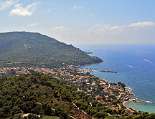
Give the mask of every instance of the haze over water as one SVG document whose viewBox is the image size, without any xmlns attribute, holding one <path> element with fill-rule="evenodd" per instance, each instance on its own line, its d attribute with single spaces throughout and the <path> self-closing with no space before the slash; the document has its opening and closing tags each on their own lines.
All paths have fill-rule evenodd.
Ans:
<svg viewBox="0 0 155 119">
<path fill-rule="evenodd" d="M 151 101 L 153 103 L 149 104 L 141 104 L 133 103 L 129 104 L 129 106 L 134 108 L 135 109 L 143 111 L 151 112 L 155 112 L 155 52 L 155 46 L 153 45 L 104 45 L 106 46 L 83 48 L 85 51 L 90 50 L 94 53 L 92 54 L 95 55 L 103 59 L 104 61 L 103 63 L 87 66 L 88 67 L 96 70 L 92 73 L 95 75 L 107 80 L 111 82 L 116 82 L 120 81 L 125 83 L 125 84 L 133 89 L 135 95 L 139 98 L 147 101 Z M 113 73 L 99 72 L 102 70 L 106 68 L 109 68 L 119 73 Z"/>
</svg>

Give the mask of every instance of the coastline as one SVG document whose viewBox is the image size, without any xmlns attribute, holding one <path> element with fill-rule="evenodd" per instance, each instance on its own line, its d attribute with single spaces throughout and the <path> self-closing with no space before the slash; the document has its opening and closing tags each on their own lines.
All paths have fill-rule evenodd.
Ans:
<svg viewBox="0 0 155 119">
<path fill-rule="evenodd" d="M 123 83 L 120 82 L 116 83 L 110 83 L 110 82 L 106 80 L 95 76 L 90 74 L 91 71 L 88 69 L 83 69 L 79 67 L 69 66 L 65 67 L 59 68 L 49 69 L 51 68 L 24 68 L 26 67 L 3 68 L 1 69 L 2 71 L 7 73 L 8 72 L 13 73 L 17 76 L 19 76 L 21 74 L 31 74 L 31 71 L 35 71 L 36 72 L 45 74 L 49 74 L 55 77 L 60 77 L 69 84 L 71 84 L 77 86 L 77 90 L 81 92 L 81 91 L 88 95 L 92 95 L 96 100 L 102 104 L 103 104 L 108 107 L 115 112 L 116 112 L 119 110 L 125 109 L 124 111 L 127 113 L 129 112 L 129 114 L 132 114 L 136 111 L 129 111 L 121 104 L 125 101 L 128 101 L 133 95 L 131 88 L 125 88 Z"/>
<path fill-rule="evenodd" d="M 125 109 L 126 112 L 130 114 L 132 114 L 136 112 L 138 112 L 140 111 L 130 107 L 129 108 L 129 103 L 133 102 L 137 102 L 146 103 L 146 101 L 136 98 L 134 94 L 132 89 L 129 87 L 124 87 L 122 82 L 122 85 L 121 82 L 116 83 L 112 83 L 105 79 L 97 77 L 96 75 L 92 75 L 93 70 L 88 68 L 83 68 L 71 66 L 67 66 L 69 67 L 51 69 L 47 68 L 32 68 L 28 69 L 23 67 L 13 68 L 2 68 L 3 71 L 8 70 L 12 71 L 14 70 L 17 74 L 17 76 L 21 74 L 29 74 L 29 70 L 34 70 L 34 71 L 46 74 L 50 74 L 57 77 L 57 76 L 64 77 L 63 79 L 71 83 L 71 82 L 75 85 L 76 83 L 76 86 L 79 85 L 78 91 L 83 91 L 88 94 L 86 95 L 91 95 L 93 94 L 96 99 L 96 100 L 109 107 L 113 110 L 117 111 L 118 110 Z M 115 100 L 119 101 L 120 102 L 116 104 Z M 80 86 L 84 85 L 82 84 L 86 85 L 84 88 Z M 93 79 L 98 79 L 96 80 L 91 80 Z M 68 77 L 66 80 L 65 77 Z"/>
<path fill-rule="evenodd" d="M 126 86 L 125 88 L 125 92 L 127 93 L 125 97 L 127 96 L 128 99 L 126 101 L 126 98 L 124 98 L 122 104 L 129 112 L 133 113 L 134 112 L 138 112 L 138 110 L 133 109 L 135 108 L 130 108 L 128 105 L 129 103 L 134 101 L 138 101 L 138 98 L 136 98 L 134 93 L 132 89 L 131 88 Z M 82 70 L 83 69 L 87 72 L 92 73 L 94 70 L 90 68 L 85 68 L 85 66 L 81 66 L 79 67 L 81 70 L 81 67 L 83 67 Z M 111 83 L 107 80 L 99 77 L 100 80 L 103 80 L 109 83 Z M 92 74 L 95 76 L 97 75 Z M 98 71 L 101 72 L 103 71 Z"/>
<path fill-rule="evenodd" d="M 136 98 L 136 100 L 134 99 L 135 100 L 132 99 L 126 102 L 124 102 L 124 106 L 127 108 L 131 109 L 131 108 L 138 112 L 144 112 L 151 113 L 155 113 L 155 107 L 154 109 L 155 104 L 150 101 L 140 100 L 142 99 Z"/>
<path fill-rule="evenodd" d="M 104 62 L 99 64 L 82 67 L 85 68 L 92 69 L 92 70 L 91 74 L 101 78 L 101 79 L 105 79 L 109 82 L 116 82 L 121 81 L 128 85 L 126 86 L 131 86 L 133 90 L 134 96 L 135 99 L 139 99 L 137 101 L 133 100 L 132 100 L 125 102 L 125 106 L 128 108 L 132 108 L 131 107 L 137 111 L 147 112 L 150 113 L 154 112 L 155 114 L 155 104 L 154 85 L 154 71 L 155 65 L 149 64 L 144 61 L 143 60 L 144 55 L 140 56 L 138 55 L 134 52 L 135 50 L 139 52 L 140 52 L 143 47 L 145 50 L 150 52 L 152 54 L 148 54 L 147 58 L 154 59 L 155 57 L 153 54 L 154 47 L 150 46 L 149 47 L 144 45 L 144 46 L 133 47 L 129 46 L 121 47 L 115 46 L 112 51 L 110 47 L 103 47 L 105 48 L 100 47 L 97 49 L 93 49 L 94 51 L 94 55 L 95 55 L 105 60 L 104 61 Z M 109 68 L 119 73 L 115 74 L 107 72 L 100 72 L 105 68 Z M 114 54 L 113 50 L 118 50 Z M 122 51 L 122 48 L 127 49 L 124 51 Z M 124 61 L 124 57 L 128 58 Z M 141 67 L 144 66 L 144 69 Z M 142 71 L 146 70 L 145 71 L 145 72 Z M 118 52 L 121 51 L 123 52 Z M 116 58 L 115 60 L 113 59 Z"/>
<path fill-rule="evenodd" d="M 143 106 L 143 107 L 145 110 L 145 105 L 150 105 L 154 104 L 150 101 L 141 99 L 136 97 L 136 96 L 132 90 L 132 89 L 128 87 L 130 92 L 131 92 L 132 96 L 127 100 L 122 102 L 123 105 L 126 109 L 131 110 L 137 112 L 144 112 L 151 113 L 155 113 L 155 111 L 147 111 L 149 110 L 146 111 L 142 109 L 140 107 L 138 110 L 137 104 L 139 106 Z"/>
<path fill-rule="evenodd" d="M 152 104 L 152 102 L 151 101 L 143 100 L 139 98 L 137 98 L 133 91 L 130 87 L 126 87 L 127 90 L 131 96 L 130 95 L 128 100 L 124 100 L 122 103 L 125 108 L 130 111 L 140 112 L 141 110 L 133 107 L 133 106 L 130 105 L 132 102 L 135 106 L 135 104 L 139 104 L 143 105 Z M 91 71 L 88 73 L 92 73 L 94 70 L 90 68 L 87 68 L 86 67 L 87 71 Z M 154 113 L 152 111 L 150 112 L 146 110 L 147 111 L 142 111 L 143 112 Z M 109 81 L 100 77 L 100 79 L 105 80 L 108 82 L 109 82 Z M 82 67 L 85 68 L 85 66 Z M 94 74 L 93 74 L 93 75 L 97 76 Z M 99 64 L 98 62 L 97 64 Z M 99 72 L 101 72 L 100 70 Z"/>
</svg>

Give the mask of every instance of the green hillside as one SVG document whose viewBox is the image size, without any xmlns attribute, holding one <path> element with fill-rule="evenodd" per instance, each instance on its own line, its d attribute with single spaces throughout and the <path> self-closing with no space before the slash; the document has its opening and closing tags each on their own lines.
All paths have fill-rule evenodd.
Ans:
<svg viewBox="0 0 155 119">
<path fill-rule="evenodd" d="M 26 32 L 9 32 L 7 33 L 0 33 L 0 65 L 3 66 L 33 66 L 49 66 L 47 67 L 55 66 L 59 66 L 67 64 L 80 65 L 88 64 L 97 63 L 101 62 L 102 60 L 96 57 L 92 57 L 87 54 L 87 53 L 82 51 L 78 48 L 73 47 L 75 46 L 65 44 L 56 40 L 56 39 L 48 37 L 49 36 L 42 35 L 38 33 Z"/>
<path fill-rule="evenodd" d="M 80 92 L 78 91 L 76 86 L 70 85 L 68 85 L 65 81 L 60 78 L 55 78 L 51 76 L 47 75 L 37 74 L 39 73 L 34 73 L 31 75 L 25 75 L 18 77 L 4 78 L 0 79 L 0 119 L 23 119 L 24 115 L 27 116 L 25 119 L 93 119 L 91 118 L 98 119 L 155 119 L 155 114 L 139 113 L 132 115 L 128 116 L 130 115 L 123 116 L 123 112 L 119 112 L 117 113 L 112 111 L 112 110 L 98 102 L 97 102 L 93 96 L 85 94 L 84 92 Z"/>
</svg>

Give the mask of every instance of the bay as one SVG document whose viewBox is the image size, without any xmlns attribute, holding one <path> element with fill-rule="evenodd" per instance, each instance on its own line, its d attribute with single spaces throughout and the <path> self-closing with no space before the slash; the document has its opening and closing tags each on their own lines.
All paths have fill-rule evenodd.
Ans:
<svg viewBox="0 0 155 119">
<path fill-rule="evenodd" d="M 133 91 L 137 98 L 143 99 L 143 100 L 151 102 L 151 105 L 150 103 L 146 104 L 131 103 L 130 102 L 128 106 L 137 110 L 147 112 L 155 112 L 155 46 L 153 45 L 102 45 L 104 46 L 82 47 L 83 50 L 88 51 L 92 51 L 93 53 L 92 55 L 98 56 L 98 57 L 102 58 L 104 62 L 101 63 L 88 66 L 85 66 L 85 68 L 89 68 L 93 69 L 92 75 L 93 74 L 103 79 L 105 79 L 109 81 L 110 82 L 116 82 L 120 81 L 124 83 L 133 89 Z M 109 69 L 118 73 L 101 72 L 101 70 L 105 70 L 103 69 Z"/>
</svg>

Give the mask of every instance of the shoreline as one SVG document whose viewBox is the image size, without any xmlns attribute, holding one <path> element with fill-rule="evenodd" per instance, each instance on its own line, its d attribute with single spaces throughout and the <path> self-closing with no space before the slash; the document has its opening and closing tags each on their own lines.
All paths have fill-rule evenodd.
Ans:
<svg viewBox="0 0 155 119">
<path fill-rule="evenodd" d="M 129 106 L 129 103 L 135 103 L 139 104 L 137 103 L 142 104 L 153 104 L 153 102 L 146 100 L 141 99 L 136 97 L 133 91 L 130 87 L 126 87 L 126 89 L 129 93 L 131 96 L 132 97 L 128 97 L 130 98 L 126 101 L 126 100 L 122 102 L 123 105 L 127 110 L 134 111 L 138 112 L 142 110 L 138 110 L 134 108 Z M 89 69 L 90 71 L 90 73 L 94 71 L 93 69 L 88 68 L 87 67 L 87 71 Z M 100 77 L 98 78 L 105 80 L 109 82 L 109 81 Z M 145 111 L 141 111 L 144 112 L 152 113 L 153 112 Z M 100 70 L 99 72 L 101 72 Z"/>
<path fill-rule="evenodd" d="M 141 105 L 143 107 L 147 106 L 146 107 L 148 106 L 146 105 L 154 106 L 154 103 L 150 101 L 146 101 L 138 98 L 134 98 L 132 99 L 127 100 L 129 101 L 125 101 L 123 102 L 123 106 L 124 106 L 128 109 L 132 109 L 138 112 L 140 111 L 143 112 L 151 113 L 155 113 L 155 111 L 146 111 L 142 109 L 142 110 L 139 108 L 140 109 L 136 108 L 136 106 L 134 107 L 135 106 L 130 106 L 130 104 L 133 105 Z"/>
<path fill-rule="evenodd" d="M 103 88 L 102 91 L 109 92 L 108 97 L 111 95 L 113 95 L 113 91 L 118 91 L 116 92 L 120 94 L 116 97 L 121 101 L 121 103 L 128 111 L 132 113 L 132 112 L 136 112 L 141 111 L 130 107 L 129 106 L 128 104 L 131 102 L 138 103 L 146 103 L 150 102 L 151 103 L 150 101 L 146 101 L 138 98 L 137 99 L 133 92 L 133 90 L 129 87 L 119 87 L 120 85 L 116 83 L 111 83 L 106 79 L 104 79 L 93 74 L 94 75 L 90 75 L 86 73 L 89 72 L 90 74 L 94 71 L 92 69 L 88 68 L 75 67 L 71 66 L 72 67 L 68 66 L 68 69 L 66 66 L 65 70 L 64 68 L 60 69 L 58 68 L 56 72 L 58 75 L 60 71 L 60 74 L 63 73 L 63 69 L 64 71 L 69 71 L 68 73 L 74 71 L 76 70 L 77 72 L 86 74 L 87 76 L 84 77 L 86 77 L 85 81 L 87 85 L 88 86 L 92 86 L 97 85 L 92 82 L 92 84 L 91 84 L 88 79 L 87 81 L 87 77 L 88 75 L 91 78 L 95 78 L 95 77 L 97 78 L 99 82 L 99 86 Z M 47 74 L 54 74 L 56 69 L 40 68 L 35 68 L 33 69 L 32 67 L 32 70 L 39 72 L 41 72 Z M 24 69 L 20 68 L 22 69 L 15 68 L 11 68 L 10 71 L 16 70 L 19 74 L 21 74 L 28 73 L 24 67 L 22 68 Z M 103 92 L 100 92 L 101 95 L 102 93 L 102 95 L 100 97 L 96 95 L 95 99 L 97 96 L 98 100 L 100 99 L 103 94 Z M 106 95 L 103 97 L 102 98 L 103 100 L 108 101 L 104 99 L 106 99 Z M 109 103 L 113 103 L 113 101 L 109 101 L 111 102 L 106 102 L 107 104 Z M 80 83 L 81 86 L 81 84 L 79 80 L 75 81 Z M 80 79 L 82 79 L 84 78 L 82 75 Z M 21 70 L 25 71 L 26 72 L 21 72 Z M 70 78 L 72 79 L 72 75 L 68 75 L 71 76 Z M 88 91 L 89 94 L 90 90 L 90 88 Z M 77 78 L 79 78 L 78 76 Z M 30 69 L 31 71 L 31 68 Z M 125 90 L 122 90 L 123 89 Z"/>
<path fill-rule="evenodd" d="M 126 86 L 125 89 L 126 95 L 128 98 L 128 100 L 125 100 L 125 97 L 123 100 L 125 101 L 122 101 L 122 104 L 128 111 L 133 112 L 138 112 L 138 110 L 133 109 L 135 108 L 131 108 L 128 106 L 128 102 L 129 104 L 130 102 L 138 100 L 138 98 L 136 98 L 134 93 L 133 92 L 133 91 L 130 87 Z M 85 70 L 91 74 L 93 71 L 94 73 L 94 70 L 90 68 L 84 68 L 84 67 L 81 69 Z M 99 77 L 100 80 L 103 80 L 109 82 L 107 83 L 111 83 L 106 79 L 102 79 L 104 78 Z M 92 74 L 95 76 L 97 75 Z M 82 68 L 80 67 L 79 67 L 80 69 Z M 103 71 L 98 71 L 101 72 Z"/>
</svg>

